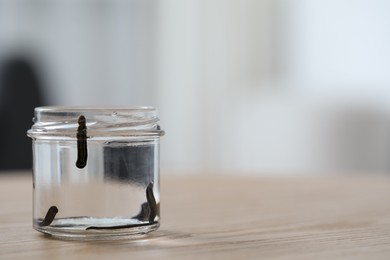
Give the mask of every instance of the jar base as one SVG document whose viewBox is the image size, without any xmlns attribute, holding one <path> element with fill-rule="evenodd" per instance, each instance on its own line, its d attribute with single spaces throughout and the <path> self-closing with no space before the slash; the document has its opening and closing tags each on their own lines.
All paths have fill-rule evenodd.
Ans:
<svg viewBox="0 0 390 260">
<path fill-rule="evenodd" d="M 34 229 L 45 234 L 57 239 L 68 240 L 118 240 L 138 238 L 158 229 L 161 224 L 157 221 L 152 223 L 148 222 L 142 222 L 132 219 L 117 219 L 115 218 L 111 219 L 103 218 L 81 217 L 77 217 L 75 218 L 66 218 L 56 219 L 48 226 L 40 226 L 38 221 L 34 221 Z"/>
</svg>

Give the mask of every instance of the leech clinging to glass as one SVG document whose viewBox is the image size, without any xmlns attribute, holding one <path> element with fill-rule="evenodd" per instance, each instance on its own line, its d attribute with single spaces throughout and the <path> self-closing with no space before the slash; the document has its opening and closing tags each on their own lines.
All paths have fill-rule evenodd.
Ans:
<svg viewBox="0 0 390 260">
<path fill-rule="evenodd" d="M 87 163 L 88 152 L 87 151 L 87 134 L 86 119 L 82 114 L 78 119 L 78 125 L 77 136 L 77 159 L 76 166 L 81 169 L 85 167 Z"/>
<path fill-rule="evenodd" d="M 154 220 L 156 216 L 158 213 L 158 208 L 153 192 L 153 182 L 150 182 L 148 186 L 147 185 L 146 194 L 147 201 L 148 203 L 150 208 L 149 221 L 150 223 L 154 222 Z"/>
<path fill-rule="evenodd" d="M 55 217 L 58 212 L 58 208 L 55 206 L 51 206 L 48 211 L 44 219 L 39 224 L 39 226 L 46 226 L 50 225 L 53 221 Z"/>
</svg>

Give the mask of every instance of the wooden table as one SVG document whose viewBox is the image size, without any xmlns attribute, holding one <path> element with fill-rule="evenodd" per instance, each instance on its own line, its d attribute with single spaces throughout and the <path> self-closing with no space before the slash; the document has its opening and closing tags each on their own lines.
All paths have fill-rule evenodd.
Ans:
<svg viewBox="0 0 390 260">
<path fill-rule="evenodd" d="M 223 175 L 195 176 L 182 176 L 162 175 L 162 225 L 159 230 L 148 236 L 141 239 L 104 242 L 93 242 L 62 241 L 49 238 L 32 229 L 32 204 L 31 199 L 32 189 L 31 174 L 0 174 L 0 259 L 149 259 L 335 259 L 390 259 L 390 178 L 380 177 L 301 177 L 297 178 L 247 177 L 235 177 Z"/>
</svg>

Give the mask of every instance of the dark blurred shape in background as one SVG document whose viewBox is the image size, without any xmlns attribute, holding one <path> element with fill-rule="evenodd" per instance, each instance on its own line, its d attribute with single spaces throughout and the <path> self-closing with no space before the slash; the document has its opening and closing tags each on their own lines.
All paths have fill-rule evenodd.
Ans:
<svg viewBox="0 0 390 260">
<path fill-rule="evenodd" d="M 26 57 L 20 56 L 16 57 L 10 57 L 0 65 L 0 120 L 1 124 L 0 131 L 1 142 L 0 149 L 0 170 L 30 169 L 32 165 L 32 152 L 31 141 L 26 135 L 26 131 L 31 127 L 33 114 L 33 109 L 38 106 L 42 106 L 44 103 L 42 95 L 42 84 L 39 78 L 38 70 L 35 66 L 35 63 Z"/>
</svg>

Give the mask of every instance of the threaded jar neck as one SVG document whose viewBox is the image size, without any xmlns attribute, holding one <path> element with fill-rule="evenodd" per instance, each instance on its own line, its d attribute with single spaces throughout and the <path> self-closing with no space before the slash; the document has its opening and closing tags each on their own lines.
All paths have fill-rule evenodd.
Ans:
<svg viewBox="0 0 390 260">
<path fill-rule="evenodd" d="M 79 119 L 82 114 L 85 118 L 89 137 L 133 137 L 140 136 L 159 137 L 165 133 L 160 128 L 158 124 L 159 120 L 156 109 L 152 107 L 70 107 L 52 106 L 50 107 L 39 107 L 35 108 L 33 120 L 34 124 L 28 132 L 28 136 L 34 138 L 70 137 L 75 138 L 79 124 Z"/>
</svg>

